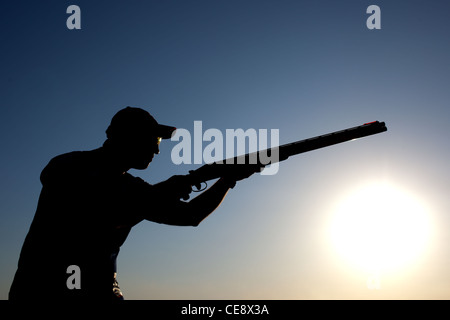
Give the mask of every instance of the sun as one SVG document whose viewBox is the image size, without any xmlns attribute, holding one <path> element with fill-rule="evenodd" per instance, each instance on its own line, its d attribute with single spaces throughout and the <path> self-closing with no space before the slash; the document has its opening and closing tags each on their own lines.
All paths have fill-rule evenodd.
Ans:
<svg viewBox="0 0 450 320">
<path fill-rule="evenodd" d="M 369 271 L 375 270 L 379 272 L 392 271 L 407 266 L 417 260 L 425 250 L 430 238 L 431 226 L 429 215 L 424 205 L 416 198 L 404 191 L 389 184 L 383 183 L 378 183 L 359 188 L 351 193 L 334 209 L 330 222 L 329 234 L 332 245 L 339 256 L 354 266 Z"/>
</svg>

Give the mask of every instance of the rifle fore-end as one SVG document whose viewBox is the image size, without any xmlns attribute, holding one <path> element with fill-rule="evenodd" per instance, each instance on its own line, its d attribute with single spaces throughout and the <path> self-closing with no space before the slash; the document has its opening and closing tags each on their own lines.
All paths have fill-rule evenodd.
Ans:
<svg viewBox="0 0 450 320">
<path fill-rule="evenodd" d="M 236 163 L 232 164 L 228 163 L 215 162 L 210 164 L 206 164 L 195 170 L 189 171 L 188 178 L 192 186 L 198 185 L 204 182 L 228 176 L 233 175 L 233 172 L 238 168 L 235 166 L 255 166 L 255 164 L 247 163 Z M 263 167 L 263 165 L 260 166 Z"/>
</svg>

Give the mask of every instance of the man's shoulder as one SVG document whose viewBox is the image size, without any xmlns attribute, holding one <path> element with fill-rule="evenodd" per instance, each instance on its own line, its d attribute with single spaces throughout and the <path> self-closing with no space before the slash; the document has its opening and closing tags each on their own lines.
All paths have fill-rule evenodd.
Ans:
<svg viewBox="0 0 450 320">
<path fill-rule="evenodd" d="M 96 150 L 90 151 L 74 151 L 62 154 L 56 156 L 50 160 L 49 165 L 59 168 L 63 169 L 64 168 L 69 168 L 73 169 L 77 168 L 81 168 L 85 166 L 94 164 L 97 161 L 98 157 Z"/>
<path fill-rule="evenodd" d="M 74 151 L 58 155 L 52 158 L 47 165 L 43 170 L 41 174 L 41 180 L 44 181 L 50 176 L 59 176 L 76 175 L 83 171 L 92 164 L 96 162 L 97 157 L 95 150 L 90 151 Z"/>
<path fill-rule="evenodd" d="M 71 152 L 70 152 L 58 155 L 54 157 L 49 161 L 52 162 L 57 162 L 61 163 L 68 162 L 68 163 L 78 161 L 86 156 L 86 152 L 90 152 L 88 151 L 73 151 Z"/>
</svg>

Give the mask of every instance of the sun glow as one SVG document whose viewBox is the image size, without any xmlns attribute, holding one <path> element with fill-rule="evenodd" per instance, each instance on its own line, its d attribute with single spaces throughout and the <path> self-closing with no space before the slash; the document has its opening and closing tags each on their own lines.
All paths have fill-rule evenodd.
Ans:
<svg viewBox="0 0 450 320">
<path fill-rule="evenodd" d="M 392 271 L 405 267 L 417 260 L 425 250 L 430 238 L 431 230 L 431 224 L 429 214 L 424 206 L 418 199 L 403 191 L 388 184 L 374 184 L 361 188 L 351 193 L 337 206 L 332 217 L 329 231 L 330 239 L 337 253 L 349 263 L 355 267 L 362 268 L 367 271 L 375 271 L 379 272 Z"/>
</svg>

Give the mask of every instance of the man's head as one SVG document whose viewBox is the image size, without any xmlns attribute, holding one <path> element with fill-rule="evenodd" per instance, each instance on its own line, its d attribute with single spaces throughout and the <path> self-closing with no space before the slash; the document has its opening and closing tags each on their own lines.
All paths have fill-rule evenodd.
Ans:
<svg viewBox="0 0 450 320">
<path fill-rule="evenodd" d="M 116 113 L 112 119 L 110 124 L 106 131 L 109 146 L 113 147 L 119 153 L 121 157 L 131 168 L 140 169 L 145 169 L 152 160 L 154 155 L 159 153 L 159 144 L 162 139 L 170 139 L 177 128 L 159 124 L 148 112 L 140 108 L 126 107 Z"/>
</svg>

